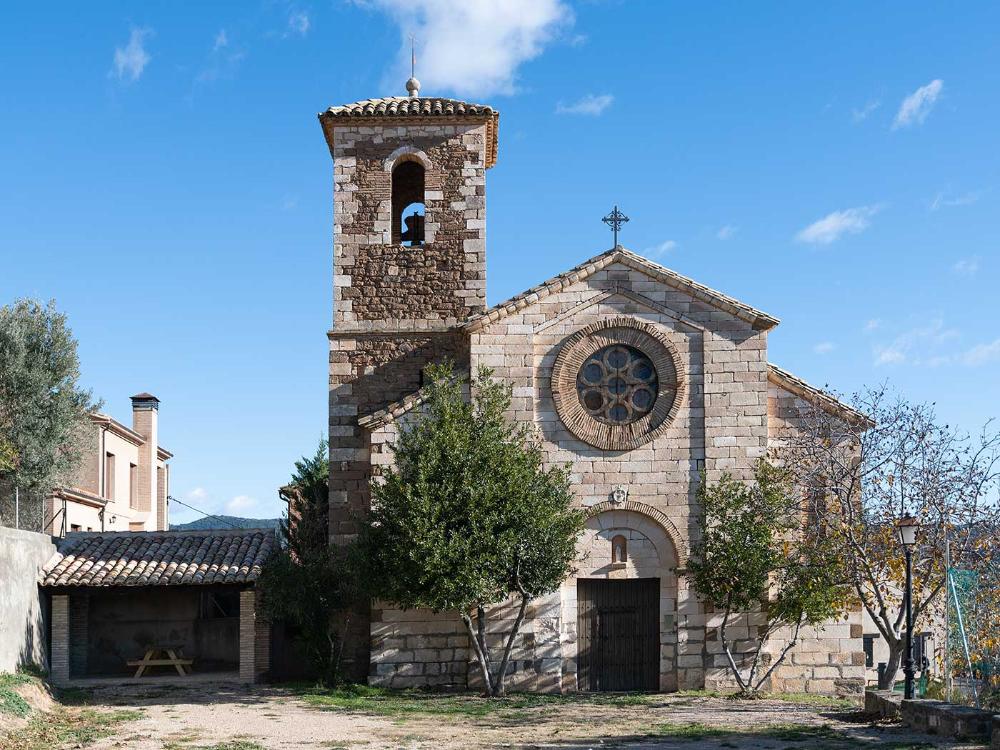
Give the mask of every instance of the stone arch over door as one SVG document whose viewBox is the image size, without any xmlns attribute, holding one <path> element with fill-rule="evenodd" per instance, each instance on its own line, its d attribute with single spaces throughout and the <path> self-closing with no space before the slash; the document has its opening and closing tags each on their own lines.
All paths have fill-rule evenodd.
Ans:
<svg viewBox="0 0 1000 750">
<path fill-rule="evenodd" d="M 563 629 L 563 689 L 571 691 L 579 689 L 578 668 L 580 663 L 579 640 L 577 629 L 578 601 L 578 580 L 583 579 L 622 580 L 644 578 L 659 578 L 658 647 L 659 691 L 672 691 L 678 689 L 678 569 L 688 556 L 680 549 L 676 529 L 669 530 L 640 503 L 602 504 L 592 508 L 577 547 L 577 571 L 562 586 L 560 591 Z M 621 552 L 615 548 L 624 540 L 626 546 L 624 563 L 614 560 Z"/>
</svg>

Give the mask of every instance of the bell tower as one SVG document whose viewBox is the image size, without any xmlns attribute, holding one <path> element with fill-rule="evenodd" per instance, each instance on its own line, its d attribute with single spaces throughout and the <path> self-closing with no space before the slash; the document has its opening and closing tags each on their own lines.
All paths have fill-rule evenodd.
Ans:
<svg viewBox="0 0 1000 750">
<path fill-rule="evenodd" d="M 408 96 L 366 100 L 331 108 L 318 115 L 334 164 L 334 282 L 333 323 L 330 333 L 330 531 L 333 542 L 353 535 L 352 514 L 368 508 L 370 471 L 367 437 L 357 421 L 419 389 L 426 365 L 449 358 L 458 367 L 469 367 L 466 338 L 459 328 L 469 317 L 485 310 L 485 244 L 486 170 L 496 162 L 498 113 L 489 106 L 420 95 L 420 83 L 413 77 L 407 83 Z"/>
</svg>

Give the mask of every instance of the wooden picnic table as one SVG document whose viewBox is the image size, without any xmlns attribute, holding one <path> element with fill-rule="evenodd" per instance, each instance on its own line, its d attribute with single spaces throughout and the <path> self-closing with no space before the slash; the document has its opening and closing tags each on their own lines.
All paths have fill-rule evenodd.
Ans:
<svg viewBox="0 0 1000 750">
<path fill-rule="evenodd" d="M 138 666 L 134 676 L 138 678 L 143 676 L 147 668 L 155 666 L 174 666 L 180 676 L 187 676 L 190 672 L 190 668 L 193 663 L 192 659 L 185 659 L 179 656 L 180 648 L 155 646 L 147 649 L 143 659 L 126 661 L 128 666 Z"/>
</svg>

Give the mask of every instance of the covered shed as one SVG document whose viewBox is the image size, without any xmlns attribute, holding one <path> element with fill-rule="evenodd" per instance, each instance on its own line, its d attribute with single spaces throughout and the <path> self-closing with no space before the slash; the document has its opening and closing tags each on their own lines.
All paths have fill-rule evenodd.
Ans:
<svg viewBox="0 0 1000 750">
<path fill-rule="evenodd" d="M 59 541 L 57 554 L 46 565 L 39 584 L 51 599 L 50 672 L 54 683 L 62 685 L 102 678 L 122 679 L 136 677 L 138 660 L 160 660 L 167 651 L 186 663 L 182 666 L 158 664 L 145 670 L 148 675 L 167 666 L 178 677 L 186 675 L 244 682 L 262 681 L 270 667 L 270 625 L 259 611 L 260 598 L 255 585 L 263 566 L 278 544 L 273 529 L 236 529 L 226 530 L 95 533 L 72 533 Z"/>
</svg>

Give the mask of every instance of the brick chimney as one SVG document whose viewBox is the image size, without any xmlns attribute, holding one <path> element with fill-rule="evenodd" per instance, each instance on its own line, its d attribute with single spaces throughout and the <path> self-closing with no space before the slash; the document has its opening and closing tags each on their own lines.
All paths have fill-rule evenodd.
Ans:
<svg viewBox="0 0 1000 750">
<path fill-rule="evenodd" d="M 137 493 L 139 510 L 143 512 L 153 512 L 157 496 L 157 474 L 156 470 L 158 442 L 158 411 L 159 401 L 155 396 L 144 392 L 131 397 L 133 416 L 132 429 L 145 439 L 139 450 L 139 461 L 137 469 L 138 481 Z M 154 518 L 154 529 L 156 524 Z"/>
</svg>

